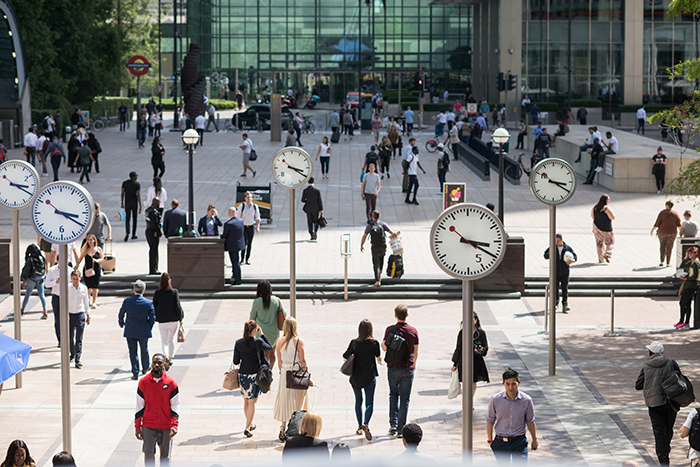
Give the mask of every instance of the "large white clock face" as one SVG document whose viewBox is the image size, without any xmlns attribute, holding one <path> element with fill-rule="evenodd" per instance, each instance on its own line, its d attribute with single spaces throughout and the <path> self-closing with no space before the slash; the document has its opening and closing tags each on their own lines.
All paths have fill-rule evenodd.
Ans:
<svg viewBox="0 0 700 467">
<path fill-rule="evenodd" d="M 47 185 L 40 190 L 31 207 L 34 228 L 40 236 L 51 243 L 62 244 L 68 244 L 80 238 L 88 232 L 94 219 L 94 200 L 88 191 L 80 185 L 69 181 L 59 181 Z"/>
<path fill-rule="evenodd" d="M 16 160 L 12 160 L 0 165 L 0 204 L 11 209 L 20 209 L 29 205 L 34 199 L 39 188 L 39 178 L 36 169 L 31 165 L 25 162 Z"/>
<path fill-rule="evenodd" d="M 550 205 L 556 205 L 561 204 L 569 200 L 574 194 L 576 187 L 576 176 L 574 170 L 569 163 L 563 160 L 550 158 L 542 161 L 534 167 L 530 176 L 530 188 L 534 196 L 543 203 Z"/>
<path fill-rule="evenodd" d="M 311 158 L 307 152 L 300 148 L 296 147 L 287 147 L 278 152 L 273 159 L 272 166 L 272 170 L 273 176 L 278 184 L 291 189 L 300 187 L 307 183 L 313 171 L 313 166 Z"/>
<path fill-rule="evenodd" d="M 431 250 L 433 257 L 440 268 L 444 270 L 447 274 L 460 279 L 472 280 L 489 275 L 502 261 L 505 251 L 505 235 L 503 227 L 497 216 L 490 210 L 478 204 L 462 203 L 453 206 L 443 211 L 433 224 L 430 235 Z"/>
</svg>

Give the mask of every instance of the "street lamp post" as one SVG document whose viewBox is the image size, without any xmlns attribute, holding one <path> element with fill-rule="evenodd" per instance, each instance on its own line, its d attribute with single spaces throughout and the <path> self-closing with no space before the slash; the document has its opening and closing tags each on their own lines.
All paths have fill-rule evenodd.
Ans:
<svg viewBox="0 0 700 467">
<path fill-rule="evenodd" d="M 499 146 L 499 206 L 498 215 L 501 223 L 504 223 L 504 164 L 503 145 L 509 141 L 510 135 L 508 131 L 504 128 L 497 128 L 493 134 L 493 139 Z"/>
<path fill-rule="evenodd" d="M 189 212 L 189 222 L 187 228 L 187 232 L 185 232 L 183 236 L 188 237 L 194 237 L 198 236 L 194 226 L 194 213 L 193 172 L 193 162 L 194 146 L 199 142 L 199 133 L 194 129 L 190 128 L 185 131 L 182 136 L 183 143 L 188 146 L 189 160 L 188 196 Z"/>
</svg>

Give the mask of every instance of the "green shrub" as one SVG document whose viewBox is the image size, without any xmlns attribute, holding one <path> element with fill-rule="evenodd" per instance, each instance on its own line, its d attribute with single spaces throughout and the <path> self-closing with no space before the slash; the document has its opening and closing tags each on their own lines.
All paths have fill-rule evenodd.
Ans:
<svg viewBox="0 0 700 467">
<path fill-rule="evenodd" d="M 577 108 L 582 106 L 590 108 L 598 108 L 602 107 L 602 101 L 595 99 L 572 99 L 571 104 L 571 108 Z"/>
<path fill-rule="evenodd" d="M 119 108 L 122 102 L 129 108 L 130 101 L 129 97 L 107 96 L 102 97 L 97 97 L 91 102 L 82 103 L 77 105 L 78 108 L 90 111 L 90 119 L 100 118 L 105 116 L 110 117 L 114 117 L 119 115 Z"/>
<path fill-rule="evenodd" d="M 208 99 L 215 107 L 217 111 L 221 110 L 238 109 L 237 102 L 229 100 L 219 99 Z M 163 105 L 164 110 L 175 110 L 175 103 L 173 98 L 166 98 L 168 99 L 163 99 L 159 102 Z M 142 99 L 142 107 L 147 103 L 147 99 Z M 133 102 L 135 108 L 136 104 L 136 100 L 134 97 Z M 159 103 L 158 99 L 156 99 L 156 103 Z"/>
<path fill-rule="evenodd" d="M 407 110 L 408 105 L 409 106 L 411 107 L 413 111 L 417 111 L 419 110 L 419 106 L 418 101 L 406 101 L 402 100 L 401 106 L 403 110 Z"/>
</svg>

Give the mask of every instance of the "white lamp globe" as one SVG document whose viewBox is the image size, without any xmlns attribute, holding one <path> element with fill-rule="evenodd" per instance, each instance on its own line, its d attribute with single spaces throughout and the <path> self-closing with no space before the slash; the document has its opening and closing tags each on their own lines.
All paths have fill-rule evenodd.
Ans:
<svg viewBox="0 0 700 467">
<path fill-rule="evenodd" d="M 508 142 L 510 138 L 510 135 L 508 131 L 504 128 L 497 128 L 493 133 L 493 140 L 498 144 L 504 144 Z"/>
<path fill-rule="evenodd" d="M 182 138 L 183 142 L 188 145 L 192 145 L 197 144 L 199 139 L 199 135 L 197 131 L 195 129 L 189 128 L 191 129 L 188 129 L 183 133 Z"/>
</svg>

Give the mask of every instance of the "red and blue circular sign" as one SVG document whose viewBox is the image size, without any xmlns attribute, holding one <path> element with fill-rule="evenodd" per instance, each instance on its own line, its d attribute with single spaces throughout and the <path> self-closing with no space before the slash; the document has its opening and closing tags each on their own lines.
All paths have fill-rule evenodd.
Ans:
<svg viewBox="0 0 700 467">
<path fill-rule="evenodd" d="M 151 66 L 150 62 L 144 57 L 140 55 L 135 55 L 130 58 L 126 66 L 133 75 L 138 76 L 144 75 L 148 70 Z"/>
</svg>

